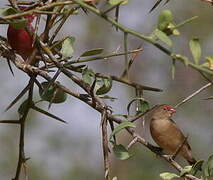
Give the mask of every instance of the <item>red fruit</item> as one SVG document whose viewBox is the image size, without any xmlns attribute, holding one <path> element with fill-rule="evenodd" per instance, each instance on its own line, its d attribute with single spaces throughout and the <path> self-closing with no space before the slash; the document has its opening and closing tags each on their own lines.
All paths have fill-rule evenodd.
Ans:
<svg viewBox="0 0 213 180">
<path fill-rule="evenodd" d="M 18 54 L 25 60 L 30 56 L 33 50 L 33 40 L 31 36 L 24 28 L 22 29 L 17 29 L 9 25 L 7 33 L 8 42 L 13 50 Z M 29 15 L 26 17 L 28 21 L 28 27 L 30 31 L 34 31 L 34 29 L 31 23 L 35 17 L 35 15 Z"/>
</svg>

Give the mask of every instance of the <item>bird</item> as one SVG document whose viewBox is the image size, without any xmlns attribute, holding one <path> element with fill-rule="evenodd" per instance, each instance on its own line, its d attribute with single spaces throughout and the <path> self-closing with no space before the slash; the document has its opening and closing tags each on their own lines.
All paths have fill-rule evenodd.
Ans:
<svg viewBox="0 0 213 180">
<path fill-rule="evenodd" d="M 179 151 L 178 155 L 182 156 L 191 165 L 195 164 L 197 162 L 194 157 L 193 159 L 191 147 L 190 146 L 186 139 L 181 130 L 177 125 L 171 118 L 172 114 L 176 112 L 176 111 L 173 107 L 169 105 L 164 104 L 156 107 L 152 112 L 150 126 L 150 132 L 153 139 L 165 152 L 170 154 L 173 155 L 177 152 L 178 148 L 182 148 Z"/>
<path fill-rule="evenodd" d="M 11 25 L 9 25 L 7 32 L 7 38 L 8 42 L 12 49 L 13 50 L 18 54 L 26 61 L 33 51 L 33 39 L 29 32 L 27 32 L 25 28 L 16 28 Z M 30 14 L 25 17 L 27 21 L 27 26 L 29 30 L 33 32 L 34 30 L 32 23 L 35 17 L 35 15 L 34 14 Z M 24 10 L 25 10 L 24 6 L 19 9 Z"/>
</svg>

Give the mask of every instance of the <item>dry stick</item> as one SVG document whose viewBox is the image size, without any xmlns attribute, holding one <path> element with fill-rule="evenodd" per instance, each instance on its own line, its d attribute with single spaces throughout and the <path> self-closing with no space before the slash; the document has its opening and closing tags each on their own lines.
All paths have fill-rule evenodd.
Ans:
<svg viewBox="0 0 213 180">
<path fill-rule="evenodd" d="M 176 108 L 185 103 L 191 99 L 196 95 L 204 90 L 209 87 L 213 85 L 213 83 L 209 83 L 205 85 L 193 93 L 189 96 L 187 97 L 183 100 L 177 104 L 175 105 L 175 109 Z"/>
<path fill-rule="evenodd" d="M 27 108 L 24 113 L 22 117 L 20 119 L 20 131 L 19 148 L 19 155 L 18 164 L 17 166 L 15 178 L 12 180 L 19 180 L 19 178 L 21 170 L 23 163 L 27 162 L 26 161 L 24 149 L 24 145 L 25 129 L 25 125 L 26 119 L 30 109 L 32 102 L 33 92 L 33 88 L 34 84 L 32 84 L 30 90 L 29 88 L 28 103 Z M 35 78 L 31 78 L 30 81 L 34 81 L 33 79 Z M 29 84 L 31 84 L 30 82 Z"/>
<path fill-rule="evenodd" d="M 101 114 L 101 119 L 102 135 L 102 146 L 103 150 L 104 162 L 104 168 L 105 174 L 104 176 L 106 180 L 110 180 L 110 171 L 109 154 L 109 150 L 108 152 L 109 148 L 108 143 L 107 126 L 107 115 L 106 117 L 107 111 L 105 107 L 105 111 L 104 109 Z"/>
<path fill-rule="evenodd" d="M 123 83 L 127 85 L 132 86 L 132 87 L 144 90 L 154 91 L 158 92 L 162 92 L 162 89 L 152 87 L 143 85 L 130 81 L 126 79 L 117 77 L 118 76 L 109 75 L 105 75 L 100 73 L 96 73 L 96 76 L 99 77 L 104 77 L 108 78 L 106 77 L 111 77 L 111 79 L 118 82 Z"/>
<path fill-rule="evenodd" d="M 0 120 L 0 123 L 4 123 L 13 124 L 20 124 L 20 121 L 18 120 Z"/>
<path fill-rule="evenodd" d="M 125 71 L 124 78 L 129 79 L 129 61 L 127 51 L 128 53 L 128 33 L 126 32 L 124 32 L 124 45 L 125 59 Z"/>
<path fill-rule="evenodd" d="M 69 12 L 66 13 L 64 18 L 63 18 L 61 22 L 58 26 L 50 39 L 48 43 L 48 45 L 51 45 L 56 36 L 66 21 L 69 17 L 75 10 L 74 8 L 72 9 L 70 9 Z"/>
<path fill-rule="evenodd" d="M 128 145 L 127 148 L 128 151 L 136 142 L 137 144 L 138 138 L 136 137 L 135 138 L 134 137 Z"/>
</svg>

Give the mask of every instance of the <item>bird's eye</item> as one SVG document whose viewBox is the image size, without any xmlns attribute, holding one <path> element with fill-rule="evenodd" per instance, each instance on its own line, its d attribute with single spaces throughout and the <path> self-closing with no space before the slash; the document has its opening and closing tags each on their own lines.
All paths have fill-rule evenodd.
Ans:
<svg viewBox="0 0 213 180">
<path fill-rule="evenodd" d="M 166 106 L 165 108 L 164 106 L 163 110 L 167 110 Z"/>
</svg>

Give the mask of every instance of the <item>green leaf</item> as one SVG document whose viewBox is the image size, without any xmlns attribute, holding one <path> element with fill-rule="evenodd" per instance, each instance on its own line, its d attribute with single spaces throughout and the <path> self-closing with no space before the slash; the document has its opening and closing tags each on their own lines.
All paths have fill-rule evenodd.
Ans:
<svg viewBox="0 0 213 180">
<path fill-rule="evenodd" d="M 113 147 L 113 151 L 116 157 L 120 159 L 121 160 L 125 160 L 129 158 L 130 156 L 130 155 L 127 149 L 122 145 L 121 144 L 117 145 L 115 144 Z"/>
<path fill-rule="evenodd" d="M 208 64 L 208 68 L 211 70 L 213 70 L 213 56 L 209 56 L 204 58 L 207 60 Z"/>
<path fill-rule="evenodd" d="M 207 177 L 213 176 L 213 155 L 211 155 L 208 159 L 208 161 L 204 164 L 203 173 L 204 176 Z"/>
<path fill-rule="evenodd" d="M 82 73 L 82 77 L 84 82 L 90 85 L 93 83 L 95 77 L 95 73 L 90 69 L 87 68 L 83 69 Z"/>
<path fill-rule="evenodd" d="M 27 99 L 19 106 L 18 111 L 19 115 L 23 116 L 28 109 L 29 107 L 28 99 Z M 35 103 L 33 102 L 32 102 L 33 104 Z"/>
<path fill-rule="evenodd" d="M 213 156 L 212 154 L 209 158 L 207 163 L 208 167 L 209 176 L 213 176 Z"/>
<path fill-rule="evenodd" d="M 172 41 L 170 39 L 165 33 L 158 29 L 157 28 L 154 32 L 154 35 L 160 40 L 165 43 L 170 47 L 172 46 Z"/>
<path fill-rule="evenodd" d="M 189 44 L 192 55 L 196 64 L 199 64 L 199 61 L 201 57 L 201 49 L 200 45 L 199 40 L 198 38 L 192 38 L 194 39 L 190 40 Z"/>
<path fill-rule="evenodd" d="M 96 92 L 97 95 L 100 95 L 108 93 L 111 89 L 112 87 L 112 79 L 110 78 L 105 79 L 107 78 L 103 78 L 102 80 L 103 84 Z"/>
<path fill-rule="evenodd" d="M 139 102 L 138 111 L 138 113 L 144 113 L 148 110 L 150 109 L 148 101 L 144 100 L 139 100 L 140 104 Z"/>
<path fill-rule="evenodd" d="M 27 21 L 26 19 L 22 17 L 23 18 L 11 20 L 8 21 L 10 25 L 17 29 L 21 29 L 26 27 L 27 25 Z M 20 12 L 19 11 L 11 7 L 7 7 L 5 8 L 0 8 L 0 17 L 4 17 L 10 15 L 16 14 Z"/>
<path fill-rule="evenodd" d="M 88 56 L 92 56 L 97 55 L 102 53 L 104 49 L 102 48 L 99 48 L 95 49 L 89 50 L 85 52 L 80 56 L 83 57 Z"/>
<path fill-rule="evenodd" d="M 180 175 L 181 177 L 185 175 L 186 174 L 190 173 L 191 169 L 192 171 L 192 166 L 186 166 L 181 170 Z"/>
<path fill-rule="evenodd" d="M 17 29 L 22 29 L 26 27 L 28 23 L 26 19 L 24 18 L 20 18 L 22 19 L 19 19 L 11 21 L 10 22 L 9 24 L 13 27 Z"/>
<path fill-rule="evenodd" d="M 8 7 L 4 8 L 0 8 L 0 17 L 8 16 L 9 15 L 16 14 L 20 11 L 18 11 L 15 9 L 11 7 Z"/>
<path fill-rule="evenodd" d="M 165 172 L 166 173 L 161 173 L 160 176 L 163 180 L 170 180 L 174 178 L 178 178 L 181 177 L 173 173 Z"/>
<path fill-rule="evenodd" d="M 137 113 L 142 113 L 146 112 L 149 108 L 149 105 L 148 100 L 147 102 L 144 98 L 140 97 L 142 98 L 136 97 L 138 98 L 135 98 L 132 100 L 130 102 L 127 106 L 127 111 L 129 115 L 130 113 L 130 109 L 131 105 L 135 102 L 138 104 L 136 104 L 137 106 Z"/>
<path fill-rule="evenodd" d="M 112 132 L 109 139 L 112 143 L 112 137 L 118 133 L 123 129 L 128 128 L 135 128 L 135 124 L 134 124 L 131 122 L 125 121 L 127 122 L 123 122 L 116 127 Z"/>
<path fill-rule="evenodd" d="M 193 175 L 195 175 L 197 171 L 201 170 L 202 168 L 202 166 L 204 162 L 203 160 L 199 160 L 201 161 L 197 161 L 192 167 L 192 169 L 190 173 Z"/>
<path fill-rule="evenodd" d="M 65 102 L 67 98 L 67 94 L 62 90 L 58 88 L 53 85 L 50 85 L 49 87 L 49 82 L 42 82 L 41 84 L 43 88 L 42 90 L 40 87 L 39 92 L 39 94 L 42 100 L 47 101 L 51 103 L 61 103 Z"/>
<path fill-rule="evenodd" d="M 128 0 L 110 0 L 107 2 L 111 5 L 116 5 L 120 3 L 122 4 L 127 4 L 128 2 Z M 121 2 L 122 2 L 123 3 L 121 3 Z"/>
<path fill-rule="evenodd" d="M 175 57 L 180 59 L 184 61 L 185 66 L 188 66 L 189 62 L 189 59 L 187 57 L 180 54 L 176 54 Z"/>
<path fill-rule="evenodd" d="M 72 56 L 74 52 L 73 45 L 75 41 L 75 38 L 73 37 L 69 37 L 67 38 L 63 41 L 61 50 L 62 56 L 63 58 L 67 58 Z"/>
<path fill-rule="evenodd" d="M 163 10 L 160 14 L 158 20 L 158 29 L 162 31 L 164 31 L 168 26 L 170 22 L 171 24 L 173 20 L 173 16 L 171 11 L 169 10 Z"/>
</svg>

